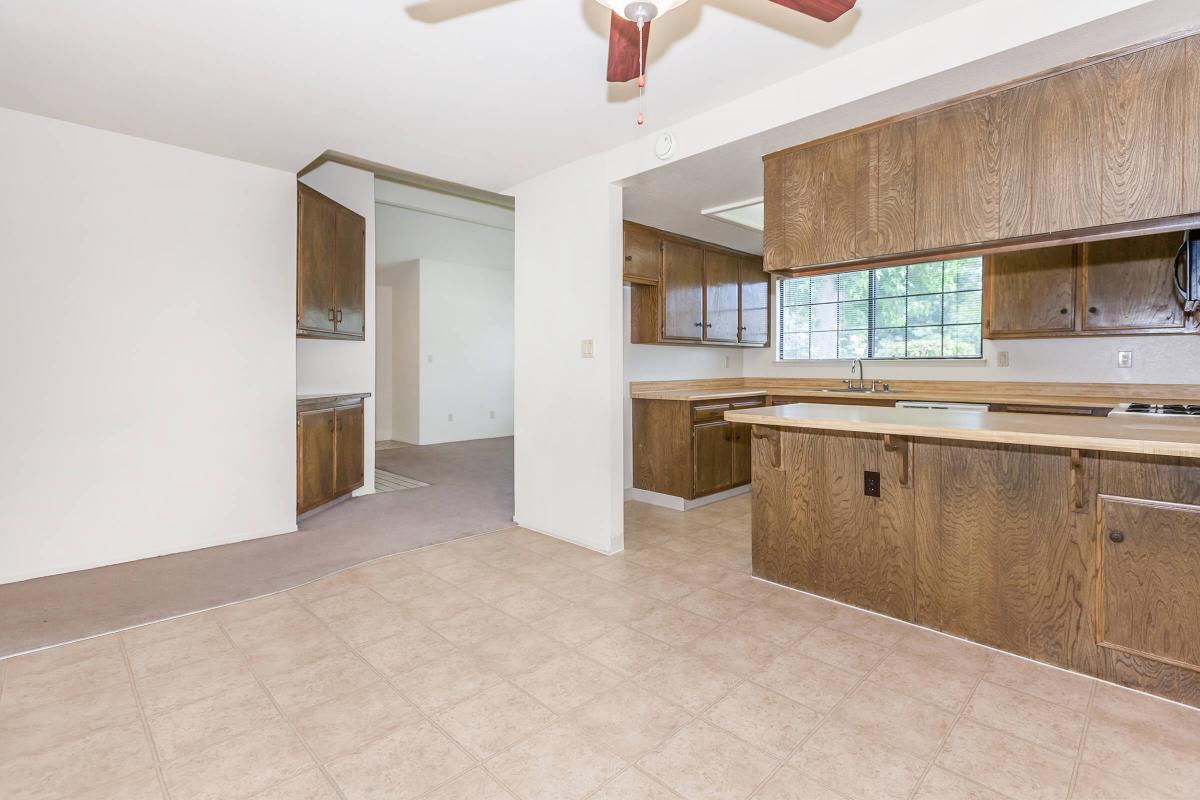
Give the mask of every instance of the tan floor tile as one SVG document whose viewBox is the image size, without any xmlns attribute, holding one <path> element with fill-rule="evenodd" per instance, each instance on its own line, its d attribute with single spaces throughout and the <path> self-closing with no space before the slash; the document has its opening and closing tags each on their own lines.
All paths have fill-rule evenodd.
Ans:
<svg viewBox="0 0 1200 800">
<path fill-rule="evenodd" d="M 374 667 L 385 675 L 395 675 L 411 670 L 422 664 L 448 655 L 456 649 L 453 645 L 430 629 L 419 623 L 411 622 L 385 638 L 357 648 L 359 653 Z"/>
<path fill-rule="evenodd" d="M 294 723 L 297 731 L 319 760 L 328 761 L 351 752 L 373 739 L 378 738 L 397 728 L 413 724 L 420 718 L 419 712 L 392 687 L 384 683 L 376 683 L 332 700 L 307 711 L 295 718 Z"/>
<path fill-rule="evenodd" d="M 140 626 L 124 631 L 120 635 L 125 641 L 127 649 L 131 651 L 184 635 L 195 637 L 219 633 L 218 618 L 215 613 L 195 613 L 160 622 Z"/>
<path fill-rule="evenodd" d="M 249 800 L 341 800 L 334 787 L 319 769 L 311 769 L 252 796 Z"/>
<path fill-rule="evenodd" d="M 792 647 L 794 651 L 842 668 L 858 673 L 866 673 L 875 667 L 889 653 L 888 648 L 832 628 L 818 626 Z"/>
<path fill-rule="evenodd" d="M 731 673 L 744 677 L 756 674 L 766 667 L 781 651 L 778 647 L 764 640 L 728 627 L 720 627 L 710 633 L 700 637 L 687 646 L 686 651 L 702 659 L 711 667 L 719 671 Z"/>
<path fill-rule="evenodd" d="M 619 623 L 602 615 L 583 605 L 573 604 L 552 613 L 532 623 L 533 628 L 567 645 L 580 646 L 596 639 L 615 628 Z"/>
<path fill-rule="evenodd" d="M 240 649 L 251 649 L 264 640 L 290 636 L 299 636 L 316 634 L 323 629 L 323 624 L 308 611 L 285 595 L 275 595 L 286 599 L 286 605 L 274 602 L 270 608 L 257 615 L 239 614 L 234 618 L 223 621 L 222 626 L 236 647 Z M 253 601 L 252 605 L 260 601 Z"/>
<path fill-rule="evenodd" d="M 0 698 L 0 711 L 5 712 L 63 700 L 80 694 L 90 693 L 116 685 L 129 682 L 129 674 L 122 652 L 117 648 L 82 657 L 76 660 L 53 661 L 45 660 L 46 668 L 39 671 L 30 671 L 28 662 L 14 661 L 6 672 L 3 694 Z"/>
<path fill-rule="evenodd" d="M 405 614 L 427 625 L 435 621 L 447 619 L 468 609 L 485 605 L 481 599 L 457 587 L 450 587 L 443 591 L 412 598 L 399 604 Z"/>
<path fill-rule="evenodd" d="M 340 591 L 315 600 L 307 601 L 307 608 L 316 616 L 327 623 L 354 617 L 391 607 L 390 602 L 373 589 L 358 583 L 348 585 Z"/>
<path fill-rule="evenodd" d="M 833 719 L 852 727 L 867 735 L 879 736 L 892 743 L 895 748 L 926 760 L 932 759 L 954 722 L 955 716 L 937 706 L 866 681 L 852 692 L 834 712 Z"/>
<path fill-rule="evenodd" d="M 684 560 L 677 552 L 655 547 L 627 550 L 624 555 L 625 560 L 652 570 L 666 570 L 677 565 Z"/>
<path fill-rule="evenodd" d="M 359 647 L 383 639 L 407 629 L 416 621 L 397 606 L 388 605 L 340 619 L 328 622 L 329 629 L 341 639 L 352 646 Z"/>
<path fill-rule="evenodd" d="M 709 563 L 699 558 L 689 558 L 681 561 L 663 570 L 673 577 L 696 587 L 709 587 L 731 573 L 721 566 Z"/>
<path fill-rule="evenodd" d="M 148 724 L 160 758 L 167 761 L 196 753 L 212 745 L 248 731 L 262 728 L 279 720 L 279 714 L 270 700 L 257 684 L 228 690 L 148 718 Z"/>
<path fill-rule="evenodd" d="M 560 721 L 552 726 L 531 736 L 488 762 L 488 769 L 525 800 L 582 800 L 625 767 L 621 759 L 593 743 L 587 735 L 571 724 Z"/>
<path fill-rule="evenodd" d="M 349 652 L 348 646 L 323 627 L 307 632 L 288 631 L 279 636 L 239 645 L 239 651 L 245 655 L 246 663 L 257 676 L 264 678 L 290 671 L 301 665 L 313 662 L 330 656 Z"/>
<path fill-rule="evenodd" d="M 244 660 L 237 653 L 228 653 L 217 657 L 190 663 L 168 672 L 140 678 L 136 682 L 142 704 L 147 714 L 160 714 L 171 709 L 223 692 L 257 685 L 256 679 Z"/>
<path fill-rule="evenodd" d="M 663 572 L 657 572 L 632 582 L 631 586 L 636 591 L 659 601 L 670 603 L 676 602 L 693 591 L 694 587 Z"/>
<path fill-rule="evenodd" d="M 856 728 L 838 723 L 828 722 L 812 735 L 791 758 L 790 765 L 825 785 L 849 797 L 860 798 L 906 798 L 922 778 L 928 764 L 924 760 L 886 746 L 885 740 L 864 734 Z"/>
<path fill-rule="evenodd" d="M 910 627 L 897 645 L 897 650 L 913 654 L 940 668 L 981 676 L 990 669 L 994 652 L 986 647 L 924 628 Z"/>
<path fill-rule="evenodd" d="M 463 611 L 450 618 L 430 622 L 428 626 L 455 645 L 464 646 L 478 643 L 518 627 L 521 623 L 517 620 L 490 606 L 477 606 Z"/>
<path fill-rule="evenodd" d="M 147 768 L 115 781 L 80 790 L 71 796 L 71 800 L 163 800 L 164 797 L 156 769 Z"/>
<path fill-rule="evenodd" d="M 474 756 L 481 759 L 487 758 L 532 734 L 554 720 L 555 715 L 526 693 L 509 683 L 505 682 L 488 689 L 450 708 L 437 713 L 434 718 L 438 725 Z"/>
<path fill-rule="evenodd" d="M 401 557 L 387 557 L 347 570 L 347 574 L 355 581 L 373 587 L 407 575 L 424 572 L 419 566 Z"/>
<path fill-rule="evenodd" d="M 822 624 L 833 618 L 839 606 L 831 601 L 793 590 L 782 588 L 761 602 L 764 605 L 779 610 L 799 620 L 813 625 Z"/>
<path fill-rule="evenodd" d="M 872 682 L 934 704 L 953 713 L 958 711 L 966 702 L 979 680 L 979 675 L 974 672 L 964 672 L 935 666 L 938 662 L 897 649 L 887 656 L 867 679 Z"/>
<path fill-rule="evenodd" d="M 617 674 L 590 659 L 571 651 L 566 651 L 547 660 L 532 671 L 512 676 L 510 680 L 554 712 L 562 713 L 574 708 L 617 685 L 621 679 Z"/>
<path fill-rule="evenodd" d="M 619 555 L 607 559 L 603 564 L 599 564 L 590 570 L 591 574 L 608 581 L 620 584 L 626 584 L 652 575 L 654 571 Z"/>
<path fill-rule="evenodd" d="M 402 605 L 419 597 L 448 591 L 453 588 L 451 584 L 425 572 L 407 574 L 372 587 L 379 595 L 390 602 Z"/>
<path fill-rule="evenodd" d="M 233 648 L 219 626 L 210 618 L 205 625 L 169 638 L 157 639 L 140 646 L 127 645 L 129 662 L 135 677 L 164 673 L 189 663 L 231 652 Z"/>
<path fill-rule="evenodd" d="M 780 654 L 752 676 L 753 681 L 767 688 L 771 689 L 815 710 L 828 711 L 853 689 L 861 678 L 856 674 L 794 652 L 785 652 Z"/>
<path fill-rule="evenodd" d="M 501 573 L 493 567 L 472 558 L 464 556 L 458 560 L 429 570 L 432 575 L 447 582 L 460 586 L 493 576 Z"/>
<path fill-rule="evenodd" d="M 0 762 L 0 786 L 6 800 L 31 800 L 35 798 L 59 798 L 70 797 L 98 784 L 109 783 L 153 765 L 153 755 L 140 720 L 117 727 L 106 727 L 83 736 L 66 740 L 41 750 Z"/>
<path fill-rule="evenodd" d="M 528 582 L 519 579 L 509 572 L 495 569 L 488 567 L 489 571 L 465 583 L 460 584 L 461 588 L 485 602 L 495 605 L 500 600 L 533 588 Z"/>
<path fill-rule="evenodd" d="M 711 668 L 702 658 L 681 652 L 673 652 L 633 677 L 638 684 L 652 692 L 694 713 L 698 713 L 725 695 L 740 682 L 741 678 L 733 674 Z"/>
<path fill-rule="evenodd" d="M 727 622 L 738 616 L 751 606 L 751 602 L 705 587 L 701 587 L 676 602 L 676 606 L 720 622 Z"/>
<path fill-rule="evenodd" d="M 914 796 L 913 800 L 980 800 L 1010 800 L 1004 796 L 967 779 L 933 765 Z M 1134 797 L 1128 797 L 1123 800 L 1135 800 Z"/>
<path fill-rule="evenodd" d="M 845 800 L 845 797 L 818 783 L 813 779 L 788 766 L 784 766 L 770 778 L 754 796 L 755 800 Z M 950 796 L 941 800 L 951 800 Z"/>
<path fill-rule="evenodd" d="M 937 760 L 938 765 L 1006 796 L 1033 799 L 1066 797 L 1073 769 L 1073 760 L 1008 734 L 983 726 L 966 717 L 958 721 L 947 740 Z"/>
<path fill-rule="evenodd" d="M 285 725 L 277 724 L 246 733 L 211 747 L 193 756 L 163 764 L 163 775 L 173 800 L 238 800 L 262 791 L 310 769 L 314 764 L 298 739 Z"/>
<path fill-rule="evenodd" d="M 978 722 L 1074 757 L 1078 751 L 1084 727 L 1085 715 L 1011 689 L 985 681 L 979 684 L 966 708 L 965 714 Z"/>
<path fill-rule="evenodd" d="M 492 605 L 509 615 L 526 623 L 530 623 L 544 618 L 571 605 L 571 601 L 537 586 L 530 586 L 506 597 L 492 601 Z"/>
<path fill-rule="evenodd" d="M 661 601 L 629 589 L 610 595 L 592 598 L 584 604 L 608 623 L 628 623 L 644 616 L 655 609 L 664 605 Z"/>
<path fill-rule="evenodd" d="M 58 669 L 99 656 L 121 655 L 121 637 L 109 635 L 48 648 L 37 652 L 14 657 L 3 661 L 8 679 L 15 679 Z M 68 671 L 61 674 L 73 674 Z"/>
<path fill-rule="evenodd" d="M 530 552 L 531 559 L 509 570 L 518 577 L 531 583 L 545 587 L 550 584 L 573 580 L 588 574 L 564 563 Z"/>
<path fill-rule="evenodd" d="M 729 623 L 730 628 L 764 639 L 780 647 L 788 647 L 800 640 L 816 627 L 815 623 L 799 619 L 780 610 L 764 604 L 753 605 Z"/>
<path fill-rule="evenodd" d="M 649 635 L 658 640 L 675 647 L 682 647 L 716 627 L 718 623 L 714 620 L 673 606 L 665 606 L 655 609 L 642 618 L 629 622 L 629 627 Z"/>
<path fill-rule="evenodd" d="M 898 621 L 847 606 L 835 606 L 832 616 L 822 624 L 828 627 L 874 643 L 884 647 L 890 647 L 896 644 L 910 632 L 912 628 Z"/>
<path fill-rule="evenodd" d="M 631 762 L 657 746 L 692 717 L 687 711 L 638 686 L 627 683 L 602 694 L 576 711 L 571 717 L 596 743 Z"/>
<path fill-rule="evenodd" d="M 327 769 L 348 800 L 404 800 L 417 797 L 449 780 L 470 767 L 473 762 L 461 749 L 429 722 L 423 720 L 412 725 L 401 728 L 353 753 L 329 763 Z"/>
<path fill-rule="evenodd" d="M 734 690 L 704 714 L 708 721 L 743 740 L 780 759 L 785 758 L 821 721 L 822 715 L 783 696 L 751 683 L 745 683 Z"/>
<path fill-rule="evenodd" d="M 592 800 L 679 800 L 679 796 L 637 768 L 630 768 L 616 777 L 592 796 Z"/>
<path fill-rule="evenodd" d="M 23 755 L 28 755 L 54 748 L 74 739 L 108 728 L 127 726 L 140 720 L 138 708 L 132 687 L 128 682 L 66 699 L 0 713 L 0 762 Z"/>
<path fill-rule="evenodd" d="M 466 557 L 464 552 L 445 546 L 435 546 L 404 554 L 398 557 L 424 570 L 428 571 L 445 566 Z"/>
<path fill-rule="evenodd" d="M 1082 712 L 1087 710 L 1092 691 L 1097 682 L 1092 678 L 1058 669 L 1004 653 L 994 653 L 992 661 L 984 676 L 989 682 L 1015 689 L 1044 700 Z"/>
<path fill-rule="evenodd" d="M 409 700 L 426 712 L 432 712 L 459 702 L 501 682 L 502 676 L 474 651 L 457 650 L 448 655 L 426 663 L 396 677 L 393 682 Z"/>
<path fill-rule="evenodd" d="M 353 652 L 347 651 L 305 664 L 291 671 L 282 673 L 266 678 L 263 682 L 284 714 L 294 716 L 305 710 L 347 693 L 366 686 L 377 680 L 377 674 Z"/>
<path fill-rule="evenodd" d="M 634 674 L 642 671 L 656 661 L 672 652 L 669 646 L 645 634 L 624 626 L 619 626 L 581 648 L 583 653 L 610 668 L 626 674 Z"/>
<path fill-rule="evenodd" d="M 706 800 L 710 798 L 746 798 L 776 768 L 776 761 L 708 723 L 697 721 L 687 726 L 639 762 L 639 767 L 688 800 Z"/>
<path fill-rule="evenodd" d="M 594 597 L 605 596 L 622 591 L 622 585 L 607 581 L 587 572 L 581 572 L 569 577 L 543 584 L 544 588 L 569 600 L 580 603 L 586 602 Z"/>
<path fill-rule="evenodd" d="M 468 772 L 427 795 L 425 800 L 514 800 L 514 796 L 505 789 L 487 773 L 479 767 Z"/>
<path fill-rule="evenodd" d="M 1102 770 L 1090 764 L 1080 764 L 1069 800 L 1169 800 L 1168 796 L 1123 777 Z"/>
<path fill-rule="evenodd" d="M 306 603 L 336 594 L 359 583 L 350 571 L 344 571 L 311 582 L 291 590 L 287 594 L 299 602 Z"/>
<path fill-rule="evenodd" d="M 781 591 L 777 586 L 763 581 L 757 580 L 747 573 L 724 570 L 719 578 L 710 584 L 712 589 L 755 603 L 762 602 L 773 595 Z"/>
<path fill-rule="evenodd" d="M 485 641 L 474 647 L 472 651 L 488 669 L 501 675 L 508 676 L 527 672 L 535 668 L 545 661 L 567 650 L 562 643 L 544 634 L 530 628 L 520 628 Z"/>
</svg>

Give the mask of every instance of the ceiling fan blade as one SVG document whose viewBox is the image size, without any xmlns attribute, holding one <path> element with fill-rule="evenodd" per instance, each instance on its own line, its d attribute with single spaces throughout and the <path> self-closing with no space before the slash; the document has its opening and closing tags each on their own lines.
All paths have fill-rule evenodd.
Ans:
<svg viewBox="0 0 1200 800">
<path fill-rule="evenodd" d="M 771 0 L 771 2 L 808 15 L 826 22 L 832 22 L 854 7 L 857 0 Z"/>
<path fill-rule="evenodd" d="M 639 77 L 639 33 L 636 23 L 628 20 L 613 12 L 611 17 L 607 73 L 607 81 L 612 82 L 626 82 Z M 648 47 L 650 23 L 646 22 L 643 27 L 642 36 L 642 47 Z"/>
</svg>

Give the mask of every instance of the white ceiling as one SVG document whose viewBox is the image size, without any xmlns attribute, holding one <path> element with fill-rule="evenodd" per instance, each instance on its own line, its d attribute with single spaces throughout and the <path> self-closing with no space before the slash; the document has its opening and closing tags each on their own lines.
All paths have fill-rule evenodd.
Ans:
<svg viewBox="0 0 1200 800">
<path fill-rule="evenodd" d="M 637 139 L 636 106 L 628 86 L 610 87 L 604 80 L 608 14 L 595 0 L 25 0 L 0 2 L 0 105 L 293 171 L 328 149 L 432 176 L 500 192 L 554 166 Z M 821 23 L 764 0 L 693 0 L 653 25 L 646 115 L 653 128 L 667 125 L 975 2 L 971 0 L 859 0 L 858 7 L 834 24 Z"/>
</svg>

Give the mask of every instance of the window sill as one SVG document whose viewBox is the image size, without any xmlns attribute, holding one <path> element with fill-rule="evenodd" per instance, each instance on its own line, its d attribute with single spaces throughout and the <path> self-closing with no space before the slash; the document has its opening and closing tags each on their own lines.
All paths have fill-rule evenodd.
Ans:
<svg viewBox="0 0 1200 800">
<path fill-rule="evenodd" d="M 918 366 L 927 367 L 933 365 L 943 366 L 980 367 L 987 367 L 988 361 L 984 358 L 930 358 L 896 359 L 879 358 L 877 359 L 863 359 L 864 364 L 885 364 L 889 366 Z M 854 363 L 856 359 L 833 359 L 783 360 L 776 358 L 772 363 L 777 367 L 839 365 L 849 366 Z"/>
</svg>

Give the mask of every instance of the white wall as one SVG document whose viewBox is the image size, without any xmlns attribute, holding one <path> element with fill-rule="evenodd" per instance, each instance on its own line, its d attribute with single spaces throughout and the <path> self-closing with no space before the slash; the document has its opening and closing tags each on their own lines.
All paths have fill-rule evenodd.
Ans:
<svg viewBox="0 0 1200 800">
<path fill-rule="evenodd" d="M 621 191 L 611 184 L 603 157 L 582 160 L 516 186 L 516 315 L 515 518 L 519 524 L 609 553 L 623 548 L 622 483 L 622 412 Z M 593 340 L 594 358 L 581 358 L 581 340 Z"/>
<path fill-rule="evenodd" d="M 447 195 L 385 180 L 376 180 L 377 217 L 377 264 L 381 268 L 422 258 L 458 264 L 468 264 L 513 270 L 513 210 L 469 199 Z"/>
<path fill-rule="evenodd" d="M 5 378 L 4 411 L 1 415 L 0 583 L 287 532 L 295 528 L 294 390 L 295 212 L 294 175 L 152 142 L 0 109 L 0 268 L 6 301 L 0 324 L 0 358 Z"/>
<path fill-rule="evenodd" d="M 375 437 L 377 441 L 386 441 L 394 439 L 394 421 L 391 412 L 394 402 L 395 367 L 391 355 L 394 336 L 393 323 L 394 316 L 393 287 L 380 284 L 376 286 L 376 371 L 375 394 L 375 416 L 376 424 Z"/>
<path fill-rule="evenodd" d="M 296 338 L 296 394 L 327 394 L 365 392 L 375 393 L 376 339 L 375 225 L 374 177 L 371 173 L 334 163 L 326 163 L 301 178 L 302 182 L 366 218 L 365 277 L 365 341 L 343 341 Z M 355 495 L 371 494 L 374 490 L 375 397 L 365 401 L 364 487 L 356 491 Z"/>
</svg>

